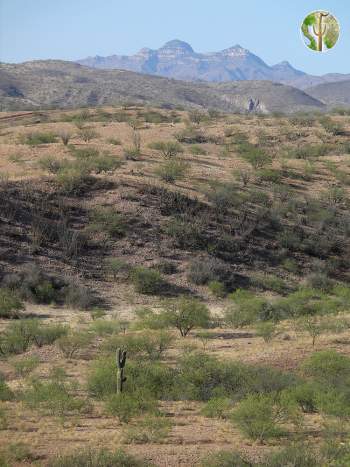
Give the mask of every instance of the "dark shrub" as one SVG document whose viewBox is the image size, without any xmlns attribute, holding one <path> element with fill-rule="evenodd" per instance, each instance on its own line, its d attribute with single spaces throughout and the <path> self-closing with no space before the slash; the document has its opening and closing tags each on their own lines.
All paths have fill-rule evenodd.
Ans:
<svg viewBox="0 0 350 467">
<path fill-rule="evenodd" d="M 140 293 L 154 295 L 160 294 L 164 289 L 165 283 L 158 271 L 156 271 L 142 267 L 137 267 L 132 271 L 131 275 L 131 279 L 135 287 L 135 290 Z"/>
<path fill-rule="evenodd" d="M 5 288 L 0 288 L 0 318 L 18 318 L 21 312 L 24 308 L 23 304 L 15 292 L 9 289 Z"/>
<path fill-rule="evenodd" d="M 190 263 L 188 275 L 188 279 L 195 284 L 199 285 L 203 285 L 208 283 L 212 281 L 219 281 L 227 284 L 231 281 L 232 277 L 232 273 L 228 264 L 216 258 L 210 257 L 208 258 L 196 258 Z"/>
</svg>

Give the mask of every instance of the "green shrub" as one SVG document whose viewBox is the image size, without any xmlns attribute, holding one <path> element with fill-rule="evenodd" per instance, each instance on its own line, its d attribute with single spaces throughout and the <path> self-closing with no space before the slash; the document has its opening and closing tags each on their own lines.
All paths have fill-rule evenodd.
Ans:
<svg viewBox="0 0 350 467">
<path fill-rule="evenodd" d="M 107 313 L 103 309 L 97 308 L 95 308 L 90 311 L 90 315 L 93 321 L 98 320 L 105 317 Z"/>
<path fill-rule="evenodd" d="M 350 381 L 350 358 L 337 352 L 334 350 L 324 350 L 313 354 L 303 362 L 302 368 L 305 374 L 312 377 L 318 382 L 330 385 L 335 387 L 343 385 L 345 381 Z"/>
<path fill-rule="evenodd" d="M 93 180 L 87 168 L 79 165 L 66 165 L 57 172 L 56 181 L 63 193 L 70 194 L 79 194 L 89 186 Z"/>
<path fill-rule="evenodd" d="M 285 293 L 287 289 L 286 285 L 283 279 L 275 275 L 271 274 L 257 274 L 252 277 L 251 282 L 253 286 L 261 288 L 264 290 L 270 290 L 279 294 Z"/>
<path fill-rule="evenodd" d="M 117 258 L 111 257 L 110 258 L 106 258 L 105 263 L 106 270 L 113 275 L 113 279 L 116 280 L 118 274 L 122 273 L 127 272 L 129 271 L 130 267 L 126 262 Z"/>
<path fill-rule="evenodd" d="M 201 461 L 200 467 L 253 467 L 254 463 L 253 465 L 250 461 L 244 459 L 239 453 L 228 451 L 220 451 L 209 455 Z"/>
<path fill-rule="evenodd" d="M 135 320 L 133 328 L 138 329 L 151 329 L 156 330 L 163 329 L 168 327 L 168 325 L 165 318 L 163 314 L 155 313 L 151 308 L 145 307 L 140 307 L 134 310 L 137 319 Z"/>
<path fill-rule="evenodd" d="M 29 386 L 25 390 L 22 395 L 24 401 L 27 406 L 32 409 L 37 410 L 45 414 L 53 415 L 63 417 L 70 414 L 85 413 L 90 410 L 90 406 L 86 400 L 77 397 L 73 394 L 76 386 L 73 382 L 71 383 L 66 382 L 66 378 L 61 371 L 56 371 L 56 373 L 52 373 L 48 381 L 42 381 L 38 379 L 32 379 Z"/>
<path fill-rule="evenodd" d="M 131 394 L 125 392 L 118 394 L 113 394 L 106 400 L 106 409 L 108 413 L 114 416 L 117 416 L 121 422 L 129 422 L 133 418 L 146 413 L 155 413 L 157 410 L 157 402 L 145 394 L 144 391 Z"/>
<path fill-rule="evenodd" d="M 123 450 L 118 450 L 113 453 L 105 449 L 97 449 L 83 450 L 79 449 L 76 453 L 68 455 L 59 456 L 48 464 L 49 467 L 151 467 L 150 463 L 140 460 L 133 456 L 126 454 Z"/>
<path fill-rule="evenodd" d="M 279 467 L 283 466 L 308 467 L 318 467 L 324 465 L 320 457 L 314 450 L 311 446 L 304 445 L 298 444 L 294 444 L 283 449 L 276 453 L 269 454 L 265 460 L 261 465 L 261 467 Z"/>
<path fill-rule="evenodd" d="M 220 418 L 225 419 L 229 417 L 229 414 L 233 407 L 232 402 L 229 398 L 221 397 L 215 397 L 210 399 L 202 409 L 201 412 L 204 416 L 211 418 Z"/>
<path fill-rule="evenodd" d="M 164 233 L 174 239 L 175 244 L 180 248 L 185 249 L 189 248 L 192 249 L 202 249 L 205 245 L 205 240 L 203 237 L 201 226 L 198 222 L 191 220 L 184 219 L 178 218 L 173 218 L 169 220 L 164 229 Z"/>
<path fill-rule="evenodd" d="M 199 145 L 193 145 L 189 148 L 189 152 L 194 155 L 205 155 L 207 154 L 206 150 Z"/>
<path fill-rule="evenodd" d="M 149 146 L 150 148 L 161 152 L 162 155 L 166 158 L 172 158 L 176 156 L 178 154 L 183 152 L 183 148 L 182 147 L 178 142 L 174 141 L 159 141 L 157 142 L 151 143 Z"/>
<path fill-rule="evenodd" d="M 90 142 L 93 139 L 95 139 L 99 137 L 99 135 L 94 129 L 90 128 L 82 128 L 79 132 L 78 134 L 81 139 L 86 142 Z"/>
<path fill-rule="evenodd" d="M 14 368 L 17 375 L 21 377 L 24 377 L 31 373 L 38 366 L 40 362 L 39 358 L 36 356 L 30 356 L 28 357 L 22 358 L 19 360 L 17 359 L 12 361 L 12 365 Z"/>
<path fill-rule="evenodd" d="M 256 334 L 258 337 L 262 337 L 266 343 L 270 342 L 276 334 L 276 325 L 274 322 L 264 321 L 266 322 L 261 322 L 256 325 L 255 328 Z"/>
<path fill-rule="evenodd" d="M 205 328 L 209 326 L 211 318 L 209 310 L 206 305 L 194 298 L 184 296 L 179 299 L 168 301 L 165 308 L 162 313 L 165 318 L 165 320 L 169 325 L 179 330 L 182 337 L 185 337 L 192 329 L 200 327 Z"/>
<path fill-rule="evenodd" d="M 7 422 L 8 422 L 7 417 L 6 410 L 2 407 L 0 405 L 0 430 L 4 430 L 6 429 L 8 425 Z M 0 466 L 3 467 L 8 467 L 6 463 L 5 465 L 5 461 L 3 461 L 1 453 L 0 452 Z M 1 462 L 4 462 L 3 465 Z"/>
<path fill-rule="evenodd" d="M 125 222 L 122 218 L 120 214 L 112 207 L 100 207 L 95 209 L 92 213 L 91 217 L 91 221 L 88 227 L 88 230 L 94 232 L 104 232 L 108 234 L 111 238 L 119 238 L 125 236 L 126 227 Z"/>
<path fill-rule="evenodd" d="M 4 288 L 0 288 L 0 318 L 17 318 L 20 316 L 20 312 L 24 309 L 24 305 L 18 297 L 16 293 L 8 289 Z"/>
<path fill-rule="evenodd" d="M 317 395 L 321 389 L 317 383 L 311 382 L 307 382 L 295 386 L 294 388 L 287 390 L 290 395 L 294 401 L 298 404 L 304 413 L 315 413 L 317 410 Z"/>
<path fill-rule="evenodd" d="M 45 344 L 51 344 L 58 338 L 67 332 L 67 327 L 60 325 L 45 325 L 34 319 L 23 319 L 8 325 L 6 329 L 0 338 L 0 354 L 6 355 L 15 354 L 19 354 L 27 351 L 32 344 L 36 344 L 39 347 Z"/>
<path fill-rule="evenodd" d="M 36 460 L 36 458 L 32 453 L 29 447 L 24 443 L 20 442 L 18 443 L 13 443 L 9 444 L 6 450 L 6 456 L 10 461 L 15 462 L 27 462 L 31 463 L 31 462 Z"/>
<path fill-rule="evenodd" d="M 261 441 L 282 435 L 284 431 L 281 426 L 282 423 L 290 420 L 293 408 L 289 406 L 272 394 L 267 395 L 261 394 L 254 394 L 241 401 L 237 408 L 233 410 L 231 417 L 233 422 L 247 435 L 252 439 Z"/>
<path fill-rule="evenodd" d="M 39 167 L 44 170 L 48 172 L 53 174 L 57 174 L 61 168 L 64 162 L 52 156 L 45 156 L 41 158 L 40 158 L 38 162 Z"/>
<path fill-rule="evenodd" d="M 75 331 L 61 337 L 57 341 L 58 346 L 62 353 L 65 357 L 70 359 L 76 357 L 77 352 L 84 349 L 88 347 L 91 341 L 91 335 L 85 332 L 81 331 Z"/>
<path fill-rule="evenodd" d="M 132 270 L 131 276 L 131 280 L 134 286 L 136 291 L 143 294 L 156 295 L 162 293 L 165 287 L 165 283 L 160 273 L 151 269 L 148 269 L 144 267 L 137 267 Z"/>
<path fill-rule="evenodd" d="M 125 394 L 131 395 L 139 392 L 142 387 L 142 393 L 156 399 L 167 399 L 171 393 L 174 385 L 174 370 L 165 365 L 159 363 L 135 360 L 130 359 L 128 363 L 125 386 Z M 94 362 L 94 363 L 88 378 L 88 388 L 91 395 L 100 399 L 104 399 L 107 397 L 116 393 L 117 385 L 117 379 L 116 377 L 117 371 L 114 354 L 112 357 L 104 357 Z"/>
<path fill-rule="evenodd" d="M 23 144 L 27 144 L 32 146 L 44 144 L 48 144 L 55 143 L 57 140 L 56 136 L 52 133 L 48 132 L 49 133 L 37 132 L 33 132 L 28 134 L 21 137 L 21 141 Z"/>
<path fill-rule="evenodd" d="M 217 298 L 224 298 L 226 295 L 226 289 L 225 285 L 221 282 L 217 281 L 211 281 L 208 283 L 208 287 L 212 294 Z"/>
<path fill-rule="evenodd" d="M 12 391 L 5 381 L 5 378 L 3 374 L 1 372 L 0 374 L 0 401 L 4 402 L 5 401 L 9 401 L 13 399 L 14 395 Z M 1 425 L 1 420 L 0 423 Z"/>
<path fill-rule="evenodd" d="M 233 304 L 226 309 L 224 317 L 226 323 L 235 327 L 241 327 L 249 325 L 256 321 L 263 320 L 270 317 L 269 312 L 270 306 L 266 299 L 258 297 L 246 290 L 238 289 L 228 297 L 233 301 Z"/>
<path fill-rule="evenodd" d="M 170 420 L 164 417 L 156 416 L 152 416 L 148 415 L 137 423 L 137 425 L 128 427 L 124 432 L 123 441 L 127 444 L 133 443 L 137 444 L 156 443 L 160 443 L 169 435 L 171 428 L 172 424 Z"/>
<path fill-rule="evenodd" d="M 163 353 L 169 348 L 173 340 L 173 336 L 169 333 L 164 331 L 157 331 L 144 331 L 141 333 L 116 336 L 112 337 L 103 344 L 103 348 L 108 351 L 112 351 L 115 349 L 120 347 L 126 349 L 130 358 L 141 357 L 145 358 L 146 357 L 151 360 L 156 360 L 161 358 Z"/>
<path fill-rule="evenodd" d="M 239 153 L 243 159 L 247 162 L 256 170 L 261 169 L 265 166 L 271 163 L 272 157 L 261 149 L 249 143 L 242 143 L 237 148 Z"/>
<path fill-rule="evenodd" d="M 177 180 L 183 179 L 188 171 L 189 164 L 183 161 L 179 160 L 172 160 L 164 163 L 157 167 L 155 173 L 164 181 L 168 183 L 173 183 Z"/>
<path fill-rule="evenodd" d="M 93 322 L 90 327 L 91 331 L 99 336 L 104 336 L 108 335 L 117 334 L 121 331 L 121 327 L 119 321 L 117 320 L 108 320 L 99 318 L 95 318 Z"/>
</svg>

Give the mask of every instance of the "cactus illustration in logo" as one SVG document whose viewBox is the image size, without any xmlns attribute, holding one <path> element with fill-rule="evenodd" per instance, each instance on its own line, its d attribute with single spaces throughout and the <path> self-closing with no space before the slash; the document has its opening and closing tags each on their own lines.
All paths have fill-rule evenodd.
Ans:
<svg viewBox="0 0 350 467">
<path fill-rule="evenodd" d="M 315 11 L 306 16 L 301 26 L 302 37 L 307 47 L 313 51 L 324 52 L 334 47 L 339 37 L 339 24 L 336 18 L 328 12 L 324 11 Z"/>
</svg>

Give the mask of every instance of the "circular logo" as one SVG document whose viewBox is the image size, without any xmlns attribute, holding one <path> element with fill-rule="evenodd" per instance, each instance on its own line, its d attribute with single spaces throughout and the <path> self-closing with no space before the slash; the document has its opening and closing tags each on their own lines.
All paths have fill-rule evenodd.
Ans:
<svg viewBox="0 0 350 467">
<path fill-rule="evenodd" d="M 310 49 L 317 52 L 325 52 L 333 48 L 338 41 L 340 29 L 338 21 L 332 14 L 326 11 L 320 11 L 322 10 L 312 12 L 306 16 L 301 26 L 301 32 L 304 43 Z"/>
</svg>

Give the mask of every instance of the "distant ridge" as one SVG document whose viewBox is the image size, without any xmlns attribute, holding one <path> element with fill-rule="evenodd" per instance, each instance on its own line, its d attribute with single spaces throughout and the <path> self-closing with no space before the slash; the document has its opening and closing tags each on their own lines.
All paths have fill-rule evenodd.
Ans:
<svg viewBox="0 0 350 467">
<path fill-rule="evenodd" d="M 77 63 L 94 68 L 107 69 L 121 69 L 171 78 L 190 81 L 198 81 L 221 82 L 241 80 L 268 80 L 290 85 L 302 89 L 327 82 L 335 82 L 350 79 L 350 75 L 334 74 L 329 74 L 322 76 L 309 75 L 293 67 L 289 62 L 285 61 L 272 66 L 267 65 L 263 60 L 238 44 L 218 52 L 204 53 L 196 53 L 189 43 L 176 39 L 168 42 L 158 49 L 143 48 L 134 55 L 129 56 L 123 55 L 113 55 L 105 57 L 97 56 L 78 60 Z"/>
</svg>

